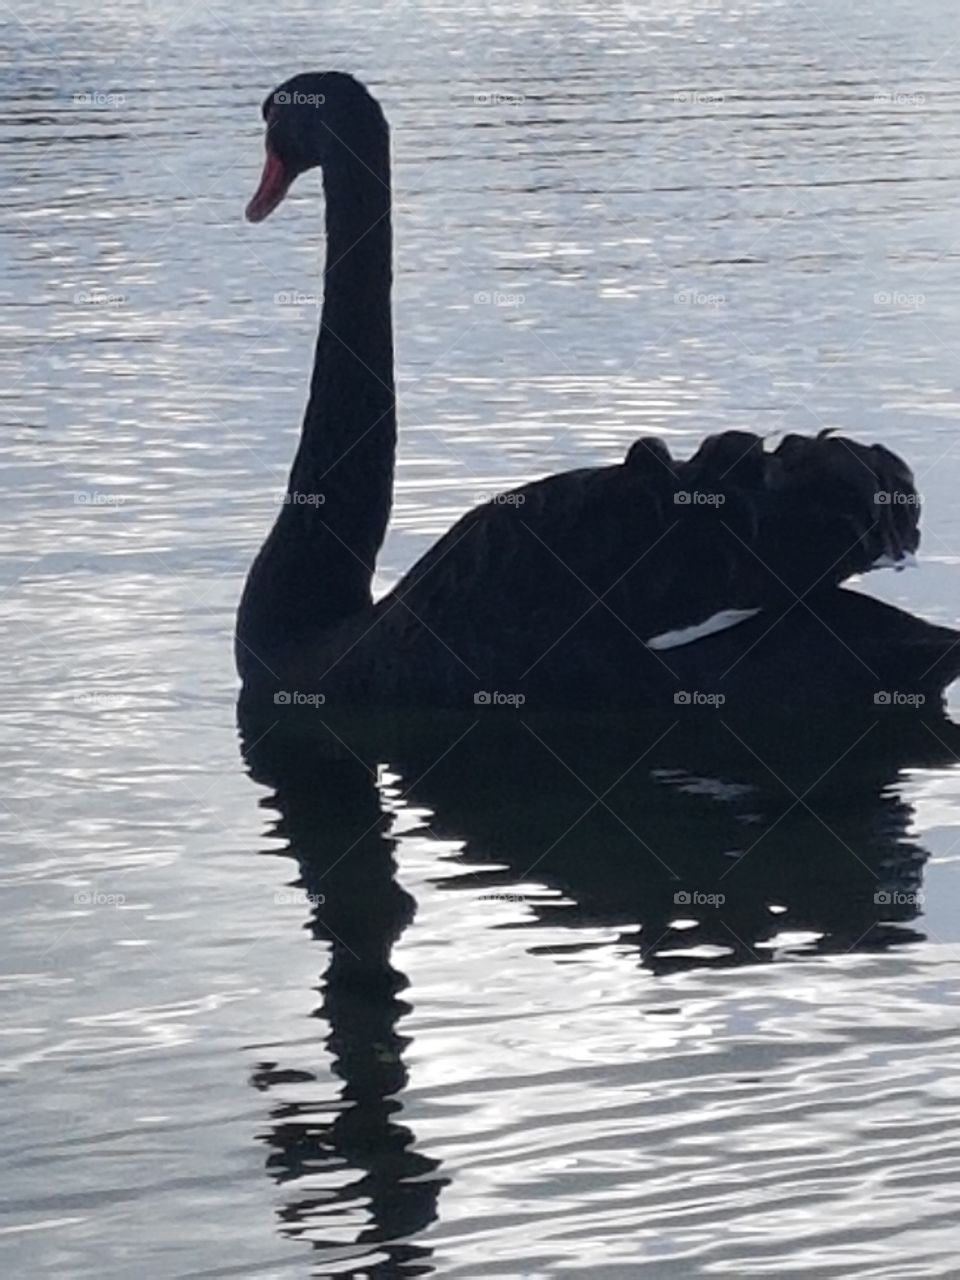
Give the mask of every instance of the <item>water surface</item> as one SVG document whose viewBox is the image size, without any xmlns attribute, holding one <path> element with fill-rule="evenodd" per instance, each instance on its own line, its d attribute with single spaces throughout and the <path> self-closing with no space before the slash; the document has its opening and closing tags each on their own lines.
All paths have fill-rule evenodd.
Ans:
<svg viewBox="0 0 960 1280">
<path fill-rule="evenodd" d="M 617 460 L 640 432 L 656 432 L 683 453 L 706 431 L 739 426 L 769 433 L 837 426 L 898 447 L 914 462 L 926 505 L 922 572 L 876 576 L 863 587 L 935 620 L 957 622 L 957 603 L 958 97 L 955 12 L 947 0 L 590 3 L 261 4 L 59 0 L 10 11 L 4 226 L 9 303 L 4 322 L 4 764 L 3 1111 L 8 1185 L 0 1239 L 6 1274 L 74 1278 L 352 1275 L 831 1276 L 955 1276 L 959 1249 L 958 799 L 952 737 L 914 740 L 865 723 L 840 742 L 753 742 L 741 725 L 699 736 L 684 722 L 599 733 L 519 720 L 501 731 L 479 716 L 351 737 L 338 748 L 309 727 L 265 738 L 246 772 L 237 741 L 229 634 L 244 570 L 276 510 L 302 409 L 323 251 L 318 181 L 308 178 L 264 227 L 241 222 L 261 164 L 260 98 L 294 70 L 340 66 L 365 78 L 393 124 L 401 447 L 396 510 L 380 567 L 385 588 L 466 508 L 514 483 L 589 461 Z"/>
</svg>

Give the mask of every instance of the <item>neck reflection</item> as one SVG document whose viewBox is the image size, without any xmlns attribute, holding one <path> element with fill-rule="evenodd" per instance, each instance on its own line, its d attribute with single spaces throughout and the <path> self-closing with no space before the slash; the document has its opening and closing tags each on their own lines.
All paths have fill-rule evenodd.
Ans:
<svg viewBox="0 0 960 1280">
<path fill-rule="evenodd" d="M 277 739 L 268 750 L 255 748 L 246 755 L 252 777 L 274 788 L 265 805 L 278 811 L 273 832 L 288 841 L 282 853 L 298 863 L 298 882 L 311 912 L 308 926 L 314 938 L 327 945 L 328 963 L 319 988 L 323 997 L 313 1015 L 326 1027 L 322 1042 L 341 1087 L 333 1106 L 317 1087 L 325 1074 L 286 1069 L 281 1061 L 261 1061 L 251 1079 L 256 1088 L 273 1096 L 264 1140 L 270 1151 L 266 1167 L 271 1177 L 291 1193 L 279 1215 L 281 1234 L 310 1241 L 323 1264 L 339 1259 L 338 1274 L 428 1274 L 430 1250 L 410 1241 L 435 1219 L 441 1182 L 437 1162 L 416 1151 L 413 1131 L 402 1123 L 402 1094 L 409 1078 L 403 1055 L 411 1041 L 398 1027 L 411 1008 L 401 997 L 408 980 L 391 962 L 392 948 L 414 916 L 415 900 L 397 883 L 390 820 L 381 807 L 374 771 L 354 759 L 316 760 L 297 750 L 287 753 Z M 360 1272 L 344 1271 L 348 1259 L 354 1259 Z"/>
</svg>

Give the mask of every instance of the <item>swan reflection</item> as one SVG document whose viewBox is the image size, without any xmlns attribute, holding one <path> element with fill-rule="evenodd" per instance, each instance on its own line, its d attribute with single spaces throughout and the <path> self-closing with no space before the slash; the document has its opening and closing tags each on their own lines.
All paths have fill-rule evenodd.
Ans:
<svg viewBox="0 0 960 1280">
<path fill-rule="evenodd" d="M 699 716 L 621 725 L 496 713 L 400 720 L 336 721 L 322 710 L 284 706 L 267 722 L 240 709 L 245 755 L 252 777 L 271 790 L 264 804 L 277 812 L 271 831 L 285 839 L 284 855 L 294 859 L 311 932 L 327 949 L 317 1020 L 316 1072 L 276 1061 L 261 1061 L 251 1083 L 270 1096 L 267 1172 L 286 1191 L 281 1233 L 312 1241 L 320 1275 L 431 1274 L 431 1249 L 417 1240 L 436 1218 L 446 1175 L 404 1118 L 409 1038 L 402 1026 L 417 997 L 392 959 L 394 945 L 414 918 L 417 903 L 396 878 L 396 834 L 395 815 L 412 812 L 413 837 L 436 844 L 436 872 L 424 886 L 431 892 L 511 899 L 510 911 L 490 909 L 490 925 L 524 932 L 531 951 L 589 965 L 594 950 L 612 945 L 635 954 L 638 983 L 677 969 L 768 963 L 782 956 L 879 950 L 920 939 L 925 850 L 909 833 L 913 811 L 895 789 L 903 768 L 955 762 L 960 731 L 947 720 L 878 719 L 797 731 L 789 724 L 758 726 Z M 384 764 L 399 781 L 399 796 L 378 783 Z M 333 1106 L 325 1092 L 330 1070 L 343 1082 Z M 557 946 L 558 929 L 569 929 L 571 946 Z M 598 942 L 598 925 L 615 936 Z"/>
<path fill-rule="evenodd" d="M 400 1122 L 402 1092 L 408 1081 L 403 1054 L 410 1041 L 398 1027 L 410 1006 L 400 997 L 408 982 L 391 961 L 392 948 L 414 916 L 415 900 L 397 884 L 389 819 L 380 806 L 375 773 L 353 759 L 324 761 L 319 769 L 303 756 L 255 750 L 248 758 L 253 776 L 276 789 L 266 803 L 279 813 L 272 830 L 287 841 L 285 853 L 296 859 L 304 902 L 311 907 L 309 927 L 316 940 L 326 943 L 328 959 L 315 1016 L 323 1026 L 317 1038 L 342 1086 L 333 1107 L 313 1072 L 287 1069 L 281 1061 L 261 1061 L 251 1078 L 255 1088 L 276 1096 L 269 1113 L 267 1171 L 278 1183 L 298 1186 L 280 1216 L 283 1234 L 309 1239 L 327 1262 L 339 1258 L 338 1275 L 417 1274 L 428 1250 L 408 1241 L 434 1220 L 441 1179 L 437 1163 L 415 1150 L 411 1130 Z M 361 1271 L 349 1270 L 349 1258 L 361 1251 Z"/>
</svg>

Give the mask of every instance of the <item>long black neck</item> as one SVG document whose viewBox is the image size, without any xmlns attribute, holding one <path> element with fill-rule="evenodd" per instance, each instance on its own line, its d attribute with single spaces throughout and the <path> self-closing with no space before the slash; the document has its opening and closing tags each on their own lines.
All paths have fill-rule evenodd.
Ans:
<svg viewBox="0 0 960 1280">
<path fill-rule="evenodd" d="M 386 123 L 366 123 L 362 136 L 343 135 L 332 143 L 324 171 L 327 243 L 324 298 L 307 410 L 281 513 L 250 572 L 238 614 L 236 656 L 241 676 L 283 673 L 284 667 L 333 626 L 371 605 L 371 584 L 377 555 L 385 533 L 391 503 L 396 431 L 391 312 L 391 247 L 389 141 Z"/>
</svg>

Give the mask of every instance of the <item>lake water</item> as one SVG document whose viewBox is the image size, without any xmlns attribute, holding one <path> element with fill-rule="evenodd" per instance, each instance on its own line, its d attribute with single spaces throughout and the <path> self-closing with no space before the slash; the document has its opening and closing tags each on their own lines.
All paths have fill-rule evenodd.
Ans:
<svg viewBox="0 0 960 1280">
<path fill-rule="evenodd" d="M 212 0 L 53 0 L 4 12 L 11 54 L 3 142 L 6 271 L 3 553 L 4 871 L 2 1115 L 6 1161 L 0 1261 L 10 1277 L 489 1276 L 956 1276 L 960 1267 L 960 781 L 950 725 L 906 735 L 869 721 L 842 740 L 754 742 L 744 727 L 568 726 L 484 719 L 363 728 L 339 745 L 310 728 L 250 739 L 250 777 L 238 747 L 230 629 L 244 572 L 277 507 L 303 407 L 323 253 L 318 180 L 308 178 L 264 227 L 241 221 L 262 161 L 261 97 L 295 70 L 352 69 L 378 94 L 393 126 L 401 447 L 396 508 L 380 571 L 386 587 L 466 508 L 511 484 L 590 461 L 618 460 L 638 433 L 659 433 L 681 452 L 721 426 L 776 432 L 838 426 L 897 447 L 913 462 L 925 500 L 921 572 L 874 575 L 864 588 L 939 621 L 960 620 L 958 458 L 960 30 L 949 0 L 777 0 L 330 4 Z"/>
</svg>

